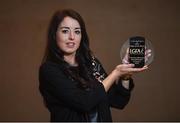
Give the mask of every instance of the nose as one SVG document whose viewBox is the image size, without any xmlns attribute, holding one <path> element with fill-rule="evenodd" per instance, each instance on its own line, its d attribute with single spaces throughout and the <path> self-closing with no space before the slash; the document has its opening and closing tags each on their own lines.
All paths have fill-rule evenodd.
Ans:
<svg viewBox="0 0 180 123">
<path fill-rule="evenodd" d="M 75 39 L 75 35 L 73 31 L 70 31 L 69 38 L 70 40 L 74 40 Z"/>
</svg>

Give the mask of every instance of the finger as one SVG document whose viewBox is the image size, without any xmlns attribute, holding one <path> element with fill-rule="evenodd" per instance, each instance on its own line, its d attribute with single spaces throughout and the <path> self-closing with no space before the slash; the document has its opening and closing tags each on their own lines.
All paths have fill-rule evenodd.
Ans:
<svg viewBox="0 0 180 123">
<path fill-rule="evenodd" d="M 147 49 L 146 51 L 145 49 L 145 55 L 146 55 L 152 52 L 152 50 L 151 49 Z"/>
<path fill-rule="evenodd" d="M 142 67 L 144 68 L 128 68 L 126 69 L 128 73 L 129 71 L 130 73 L 133 72 L 140 72 L 145 70 L 149 68 L 146 66 Z"/>
<path fill-rule="evenodd" d="M 123 59 L 122 63 L 124 64 L 128 64 L 129 62 L 128 63 L 129 52 L 129 48 L 127 48 L 126 53 Z"/>
<path fill-rule="evenodd" d="M 120 64 L 116 67 L 130 67 L 134 66 L 134 64 Z"/>
<path fill-rule="evenodd" d="M 145 61 L 146 63 L 148 59 L 151 55 L 151 53 L 150 53 L 146 55 L 145 57 Z"/>
<path fill-rule="evenodd" d="M 146 65 L 142 67 L 148 68 L 148 65 Z"/>
<path fill-rule="evenodd" d="M 125 64 L 124 63 L 123 68 L 132 68 L 136 65 L 132 64 Z"/>
<path fill-rule="evenodd" d="M 128 63 L 128 58 L 125 57 L 122 62 L 124 64 L 128 64 L 129 62 Z"/>
<path fill-rule="evenodd" d="M 147 62 L 149 57 L 151 56 L 152 49 L 151 51 L 151 49 L 147 49 L 145 52 L 145 62 Z"/>
<path fill-rule="evenodd" d="M 117 66 L 116 69 L 123 72 L 128 72 L 129 71 L 128 68 L 132 68 L 136 65 L 132 64 L 121 64 Z"/>
</svg>

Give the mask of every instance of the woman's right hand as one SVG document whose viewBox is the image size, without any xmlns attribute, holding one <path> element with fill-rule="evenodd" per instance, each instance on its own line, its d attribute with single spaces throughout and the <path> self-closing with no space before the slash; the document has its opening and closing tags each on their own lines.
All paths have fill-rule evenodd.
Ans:
<svg viewBox="0 0 180 123">
<path fill-rule="evenodd" d="M 111 86 L 112 86 L 115 81 L 119 79 L 119 77 L 121 77 L 125 75 L 131 75 L 135 73 L 141 72 L 147 69 L 149 67 L 145 66 L 142 68 L 134 68 L 134 64 L 121 64 L 117 66 L 116 67 L 108 76 L 108 77 L 105 78 L 102 83 L 103 84 L 106 91 L 108 91 Z"/>
<path fill-rule="evenodd" d="M 131 75 L 135 73 L 141 72 L 147 69 L 149 67 L 145 66 L 141 68 L 134 68 L 134 64 L 121 64 L 117 66 L 116 67 L 112 72 L 113 72 L 115 77 L 117 77 L 117 79 L 122 76 L 125 75 Z"/>
</svg>

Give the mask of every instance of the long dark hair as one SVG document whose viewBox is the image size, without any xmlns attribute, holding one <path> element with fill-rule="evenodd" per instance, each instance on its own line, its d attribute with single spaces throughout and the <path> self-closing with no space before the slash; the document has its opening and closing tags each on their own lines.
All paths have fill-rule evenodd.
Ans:
<svg viewBox="0 0 180 123">
<path fill-rule="evenodd" d="M 46 62 L 47 61 L 52 61 L 62 65 L 64 69 L 65 74 L 72 77 L 73 79 L 78 80 L 80 86 L 84 88 L 86 88 L 92 85 L 93 76 L 91 75 L 92 73 L 92 61 L 92 53 L 89 47 L 89 39 L 86 30 L 85 24 L 80 14 L 75 11 L 71 9 L 64 9 L 66 10 L 62 10 L 56 11 L 51 20 L 50 23 L 48 30 L 47 45 L 44 57 L 42 63 Z M 56 37 L 56 33 L 59 25 L 63 20 L 67 16 L 72 18 L 78 21 L 80 25 L 82 37 L 81 36 L 81 40 L 79 48 L 77 49 L 75 58 L 79 66 L 79 72 L 80 76 L 74 75 L 76 74 L 72 72 L 70 68 L 70 65 L 64 60 L 63 55 L 64 55 L 57 45 Z"/>
</svg>

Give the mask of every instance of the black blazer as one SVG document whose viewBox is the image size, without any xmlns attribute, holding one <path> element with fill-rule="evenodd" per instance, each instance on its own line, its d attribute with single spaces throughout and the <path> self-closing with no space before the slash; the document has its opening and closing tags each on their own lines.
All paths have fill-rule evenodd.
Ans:
<svg viewBox="0 0 180 123">
<path fill-rule="evenodd" d="M 50 111 L 51 121 L 87 121 L 86 114 L 91 111 L 95 109 L 97 109 L 98 115 L 98 120 L 103 122 L 104 121 L 112 121 L 111 113 L 110 111 L 110 107 L 114 107 L 116 108 L 123 109 L 128 102 L 130 97 L 130 92 L 132 89 L 134 85 L 132 79 L 130 81 L 130 90 L 125 89 L 120 83 L 119 81 L 119 84 L 114 84 L 110 89 L 108 92 L 105 92 L 104 86 L 99 82 L 97 80 L 97 86 L 91 89 L 87 90 L 83 90 L 77 87 L 76 82 L 75 82 L 70 78 L 64 74 L 63 69 L 61 64 L 59 64 L 52 62 L 48 61 L 41 65 L 39 72 L 39 83 L 40 81 L 39 88 L 41 93 L 44 99 L 46 105 L 49 111 Z M 102 66 L 98 60 L 97 61 L 100 67 L 100 72 L 105 72 Z"/>
</svg>

